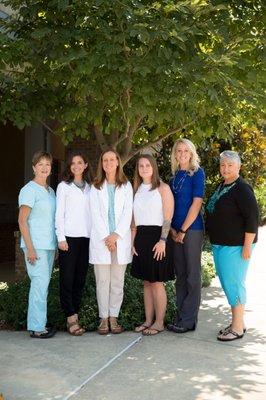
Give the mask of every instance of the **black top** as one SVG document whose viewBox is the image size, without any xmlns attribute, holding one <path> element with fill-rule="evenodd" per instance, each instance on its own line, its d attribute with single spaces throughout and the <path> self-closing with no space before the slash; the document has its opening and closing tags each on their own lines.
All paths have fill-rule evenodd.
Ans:
<svg viewBox="0 0 266 400">
<path fill-rule="evenodd" d="M 227 187 L 229 190 L 220 196 L 214 205 L 214 209 L 211 205 L 212 196 L 208 201 L 206 208 L 206 229 L 209 235 L 211 244 L 214 244 L 232 246 L 241 246 L 244 244 L 245 232 L 256 234 L 253 243 L 257 241 L 258 226 L 259 218 L 258 206 L 252 187 L 240 177 L 232 184 L 227 185 L 223 184 L 216 188 L 218 195 Z"/>
</svg>

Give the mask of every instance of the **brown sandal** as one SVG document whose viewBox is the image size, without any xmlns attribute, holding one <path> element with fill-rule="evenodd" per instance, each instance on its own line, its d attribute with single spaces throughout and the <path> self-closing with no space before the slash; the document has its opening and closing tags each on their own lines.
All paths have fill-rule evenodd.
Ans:
<svg viewBox="0 0 266 400">
<path fill-rule="evenodd" d="M 109 329 L 108 318 L 105 318 L 101 319 L 100 325 L 98 327 L 97 332 L 101 335 L 107 335 L 109 333 Z"/>
<path fill-rule="evenodd" d="M 84 334 L 85 333 L 85 329 L 81 327 L 80 326 L 77 320 L 72 322 L 67 322 L 67 330 L 70 335 L 76 336 L 80 336 Z M 75 326 L 76 326 L 76 329 L 70 329 Z"/>
<path fill-rule="evenodd" d="M 117 323 L 117 321 L 116 317 L 110 317 L 109 319 L 111 332 L 114 334 L 119 334 L 123 332 L 124 330 L 124 328 L 120 325 Z"/>
<path fill-rule="evenodd" d="M 136 333 L 140 333 L 149 328 L 150 328 L 151 325 L 147 325 L 143 323 L 143 324 L 140 325 L 134 328 L 136 329 L 134 330 Z"/>
<path fill-rule="evenodd" d="M 159 329 L 151 327 L 148 328 L 142 331 L 142 335 L 147 336 L 154 336 L 164 331 L 164 327 L 163 329 Z"/>
</svg>

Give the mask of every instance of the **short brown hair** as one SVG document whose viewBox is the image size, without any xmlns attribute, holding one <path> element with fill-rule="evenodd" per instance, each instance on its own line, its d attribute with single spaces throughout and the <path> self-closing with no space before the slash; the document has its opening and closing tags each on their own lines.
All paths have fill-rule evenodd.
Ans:
<svg viewBox="0 0 266 400">
<path fill-rule="evenodd" d="M 40 160 L 44 158 L 45 159 L 49 161 L 52 165 L 53 158 L 51 154 L 51 153 L 44 151 L 40 150 L 40 151 L 35 152 L 32 159 L 32 166 L 36 166 L 37 162 L 38 164 Z"/>
<path fill-rule="evenodd" d="M 140 154 L 136 162 L 134 177 L 134 183 L 133 185 L 134 189 L 134 193 L 136 193 L 139 187 L 143 181 L 139 174 L 139 163 L 140 159 L 144 158 L 148 160 L 150 163 L 153 169 L 153 173 L 151 179 L 151 186 L 152 184 L 151 190 L 153 190 L 159 187 L 161 182 L 160 180 L 158 168 L 157 163 L 155 159 L 152 155 L 148 154 Z"/>
<path fill-rule="evenodd" d="M 102 163 L 103 157 L 107 152 L 111 152 L 115 154 L 118 162 L 118 166 L 116 172 L 116 186 L 120 187 L 123 184 L 125 184 L 129 181 L 124 173 L 122 164 L 121 159 L 119 153 L 115 150 L 111 148 L 104 150 L 101 154 L 98 162 L 97 173 L 93 184 L 97 189 L 101 189 L 102 186 L 104 181 L 105 181 L 106 177 L 105 171 L 103 170 Z"/>
</svg>

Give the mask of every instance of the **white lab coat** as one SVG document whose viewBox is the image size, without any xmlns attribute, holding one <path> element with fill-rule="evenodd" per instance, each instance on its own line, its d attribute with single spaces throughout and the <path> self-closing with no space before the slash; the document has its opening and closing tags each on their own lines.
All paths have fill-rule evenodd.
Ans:
<svg viewBox="0 0 266 400">
<path fill-rule="evenodd" d="M 92 185 L 90 193 L 91 226 L 90 243 L 89 260 L 91 264 L 111 264 L 111 254 L 104 242 L 104 239 L 109 235 L 108 212 L 108 193 L 107 184 L 105 180 L 101 189 L 97 189 Z M 119 236 L 117 243 L 117 256 L 118 264 L 126 264 L 130 263 L 132 259 L 131 248 L 131 231 L 130 227 L 132 218 L 133 200 L 133 192 L 131 184 L 129 182 L 119 187 L 117 187 L 115 191 L 114 205 L 115 209 L 115 231 Z"/>
<path fill-rule="evenodd" d="M 73 183 L 67 183 L 63 181 L 57 186 L 56 197 L 56 205 L 55 225 L 58 242 L 62 241 L 66 241 L 66 236 L 73 237 L 84 237 L 88 238 L 90 236 L 91 224 L 91 220 L 89 204 L 90 192 L 90 186 L 86 183 L 84 191 L 80 189 Z"/>
</svg>

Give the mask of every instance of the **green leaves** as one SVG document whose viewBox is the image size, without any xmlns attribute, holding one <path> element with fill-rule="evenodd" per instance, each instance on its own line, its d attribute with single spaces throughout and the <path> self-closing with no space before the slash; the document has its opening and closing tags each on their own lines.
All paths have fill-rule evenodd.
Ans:
<svg viewBox="0 0 266 400">
<path fill-rule="evenodd" d="M 24 1 L 5 0 L 5 4 L 13 6 L 19 13 L 5 22 L 5 29 L 15 33 L 15 41 L 4 34 L 0 34 L 1 47 L 0 51 L 1 67 L 0 99 L 3 106 L 0 116 L 3 120 L 10 119 L 19 126 L 47 119 L 57 119 L 58 132 L 67 142 L 76 134 L 85 137 L 90 135 L 89 124 L 101 126 L 109 144 L 117 145 L 121 142 L 120 150 L 128 154 L 124 159 L 134 153 L 136 144 L 156 141 L 168 132 L 194 120 L 194 127 L 203 137 L 222 133 L 226 124 L 233 126 L 239 119 L 252 120 L 259 117 L 261 110 L 263 72 L 262 61 L 263 27 L 262 14 L 262 0 L 251 1 L 244 7 L 241 2 L 216 0 L 209 1 L 201 0 L 172 1 L 166 0 L 162 2 L 124 0 L 126 1 L 93 0 L 84 2 L 59 0 L 31 2 L 25 7 Z M 113 142 L 112 130 L 119 131 L 119 139 Z"/>
</svg>

